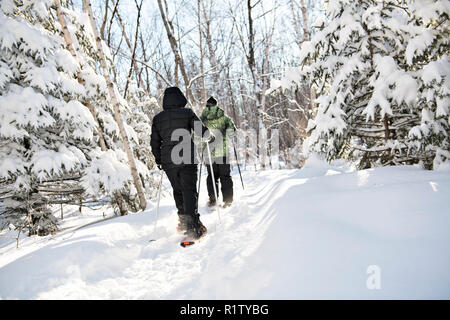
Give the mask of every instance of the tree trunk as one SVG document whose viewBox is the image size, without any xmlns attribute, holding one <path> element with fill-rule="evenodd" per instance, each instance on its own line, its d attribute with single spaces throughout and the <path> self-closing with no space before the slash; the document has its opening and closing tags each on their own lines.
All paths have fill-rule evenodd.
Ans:
<svg viewBox="0 0 450 320">
<path fill-rule="evenodd" d="M 216 68 L 218 66 L 218 62 L 212 41 L 211 30 L 211 19 L 206 10 L 204 1 L 201 1 L 201 2 L 203 9 L 203 14 L 205 26 L 205 33 L 206 37 L 205 37 L 207 48 L 208 46 L 208 53 L 209 62 L 212 68 Z M 214 73 L 213 78 L 213 86 L 214 88 L 218 88 L 219 84 L 219 80 L 220 74 L 218 73 Z"/>
<path fill-rule="evenodd" d="M 307 10 L 306 7 L 305 2 L 304 0 L 300 0 L 301 2 L 301 8 L 303 23 L 303 37 L 304 35 L 303 41 L 308 41 L 310 40 L 310 36 L 308 24 Z"/>
<path fill-rule="evenodd" d="M 119 102 L 114 89 L 114 85 L 110 78 L 101 42 L 101 40 L 98 35 L 97 29 L 92 11 L 90 0 L 83 0 L 83 11 L 88 14 L 91 26 L 96 42 L 97 50 L 100 57 L 100 64 L 103 71 L 103 75 L 107 84 L 108 89 L 112 104 L 113 104 L 114 116 L 116 122 L 118 126 L 124 149 L 126 153 L 134 184 L 136 188 L 139 199 L 141 209 L 145 211 L 146 205 L 146 201 L 142 185 L 139 179 L 134 157 L 123 125 L 123 121 L 120 113 Z"/>
<path fill-rule="evenodd" d="M 104 35 L 107 21 L 108 15 L 109 4 L 109 0 L 106 0 L 105 3 L 105 12 L 104 16 L 100 29 L 100 35 L 104 41 L 105 38 Z"/>
<path fill-rule="evenodd" d="M 167 16 L 165 11 L 162 5 L 161 0 L 157 0 L 159 9 L 168 38 L 172 51 L 174 55 L 176 68 L 174 69 L 177 70 L 179 69 L 183 78 L 187 97 L 193 102 L 193 97 L 191 92 L 189 88 L 189 78 L 186 71 L 185 67 L 184 62 L 180 54 L 179 47 L 176 39 L 174 35 L 173 27 Z M 167 3 L 166 5 L 166 11 L 167 9 Z"/>
<path fill-rule="evenodd" d="M 247 5 L 249 29 L 249 51 L 247 59 L 250 71 L 252 74 L 255 83 L 256 85 L 255 65 L 256 65 L 255 61 L 254 46 L 254 31 L 253 24 L 252 11 L 253 7 L 251 4 L 251 0 L 247 0 Z"/>
<path fill-rule="evenodd" d="M 68 49 L 72 56 L 78 61 L 77 55 L 73 47 L 73 42 L 72 37 L 68 29 L 67 24 L 61 9 L 60 0 L 56 0 L 55 2 L 58 20 L 61 25 L 63 29 L 64 38 Z M 100 147 L 103 152 L 108 149 L 104 140 L 103 133 L 101 128 L 94 108 L 90 102 L 86 100 L 86 105 L 93 117 L 97 125 L 97 130 L 99 137 L 99 143 Z M 119 192 L 114 193 L 115 201 L 117 202 L 120 211 L 122 215 L 127 214 L 127 209 L 122 197 Z M 77 79 L 80 84 L 84 85 L 84 82 L 78 73 Z"/>
<path fill-rule="evenodd" d="M 128 90 L 128 86 L 132 75 L 133 69 L 134 69 L 136 76 L 137 79 L 139 79 L 139 70 L 137 67 L 136 61 L 135 59 L 138 40 L 140 23 L 140 20 L 142 4 L 143 0 L 141 0 L 141 2 L 139 6 L 136 0 L 136 6 L 138 11 L 137 15 L 136 24 L 135 36 L 135 40 L 133 48 L 130 47 L 131 43 L 127 42 L 129 46 L 131 53 L 132 53 L 131 58 L 131 62 L 128 76 L 127 78 L 125 87 L 124 92 L 124 98 L 126 98 L 126 95 Z M 126 37 L 126 33 L 122 23 L 122 28 L 124 36 L 125 37 Z M 142 86 L 141 82 L 141 86 L 144 91 L 146 89 Z M 147 91 L 146 93 L 148 97 L 149 96 Z M 119 13 L 117 15 L 119 18 Z"/>
<path fill-rule="evenodd" d="M 63 36 L 66 43 L 67 48 L 71 54 L 77 61 L 79 60 L 75 51 L 73 47 L 73 42 L 72 37 L 68 29 L 67 24 L 62 11 L 60 3 L 60 0 L 55 1 L 57 16 L 58 20 L 62 27 L 63 31 Z M 106 146 L 103 135 L 102 131 L 97 123 L 99 123 L 93 106 L 89 101 L 85 101 L 87 107 L 91 113 L 97 125 L 97 132 L 99 136 L 99 144 L 102 151 L 106 151 Z M 79 73 L 77 75 L 77 81 L 84 86 L 84 82 Z"/>
<path fill-rule="evenodd" d="M 200 104 L 202 108 L 206 102 L 207 97 L 206 96 L 206 89 L 204 71 L 204 57 L 203 42 L 201 18 L 201 4 L 202 0 L 198 0 L 197 3 L 197 15 L 198 21 L 199 37 L 200 59 L 200 73 L 202 74 Z"/>
<path fill-rule="evenodd" d="M 135 58 L 135 54 L 138 38 L 137 40 L 138 34 L 138 25 L 136 28 L 136 37 L 134 46 L 132 45 L 130 40 L 126 32 L 124 23 L 119 12 L 117 10 L 116 15 L 117 19 L 121 27 L 123 36 L 127 45 L 129 49 L 132 54 L 131 60 L 131 65 L 135 72 L 136 76 L 140 74 L 136 59 Z M 144 84 L 142 77 L 139 77 L 138 80 L 139 80 L 139 84 L 144 91 L 149 98 L 150 96 L 148 89 L 148 86 Z M 138 10 L 138 14 L 137 23 L 139 26 L 140 18 L 140 14 L 142 6 L 142 0 L 140 6 L 137 6 Z M 142 42 L 142 36 L 141 39 L 141 44 Z M 130 66 L 130 70 L 131 72 L 131 68 Z"/>
<path fill-rule="evenodd" d="M 296 35 L 297 39 L 297 44 L 301 50 L 302 40 L 302 39 L 300 31 L 300 24 L 298 20 L 296 11 L 294 7 L 294 1 L 296 0 L 290 0 L 290 6 L 292 17 L 293 22 L 294 26 L 294 31 Z"/>
</svg>

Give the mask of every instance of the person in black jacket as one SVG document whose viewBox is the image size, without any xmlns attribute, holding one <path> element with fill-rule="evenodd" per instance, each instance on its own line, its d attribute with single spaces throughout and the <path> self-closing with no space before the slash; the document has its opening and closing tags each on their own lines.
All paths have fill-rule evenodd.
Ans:
<svg viewBox="0 0 450 320">
<path fill-rule="evenodd" d="M 191 133 L 196 126 L 200 126 L 202 135 L 208 130 L 202 124 L 191 108 L 185 108 L 187 101 L 181 90 L 177 87 L 170 87 L 165 90 L 163 100 L 163 111 L 156 115 L 153 120 L 151 136 L 151 149 L 155 159 L 156 163 L 160 169 L 164 170 L 173 188 L 173 194 L 179 217 L 180 222 L 178 228 L 185 232 L 187 236 L 195 239 L 199 238 L 206 233 L 206 229 L 200 220 L 198 212 L 198 195 L 196 187 L 197 181 L 197 166 L 198 160 L 195 156 L 195 148 L 194 143 L 191 137 Z"/>
</svg>

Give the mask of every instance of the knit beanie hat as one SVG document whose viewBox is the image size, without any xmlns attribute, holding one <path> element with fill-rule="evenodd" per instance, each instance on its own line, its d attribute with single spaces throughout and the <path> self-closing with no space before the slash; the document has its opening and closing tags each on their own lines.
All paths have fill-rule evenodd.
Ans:
<svg viewBox="0 0 450 320">
<path fill-rule="evenodd" d="M 207 106 L 213 106 L 217 105 L 217 100 L 212 97 L 210 97 L 207 101 L 206 107 Z"/>
</svg>

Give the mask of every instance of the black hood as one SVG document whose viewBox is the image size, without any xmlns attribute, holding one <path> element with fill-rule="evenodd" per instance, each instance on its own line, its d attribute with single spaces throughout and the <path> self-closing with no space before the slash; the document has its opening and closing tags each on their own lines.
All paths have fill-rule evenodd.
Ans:
<svg viewBox="0 0 450 320">
<path fill-rule="evenodd" d="M 187 100 L 181 91 L 178 87 L 170 87 L 165 90 L 163 100 L 163 109 L 183 108 L 187 104 Z"/>
</svg>

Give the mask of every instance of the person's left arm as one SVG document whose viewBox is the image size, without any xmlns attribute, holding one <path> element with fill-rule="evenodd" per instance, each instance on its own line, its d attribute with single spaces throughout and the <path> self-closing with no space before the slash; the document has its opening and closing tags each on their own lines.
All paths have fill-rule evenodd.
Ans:
<svg viewBox="0 0 450 320">
<path fill-rule="evenodd" d="M 226 127 L 225 125 L 226 131 L 227 131 L 229 136 L 232 138 L 236 135 L 236 128 L 232 119 L 226 116 Z"/>
</svg>

